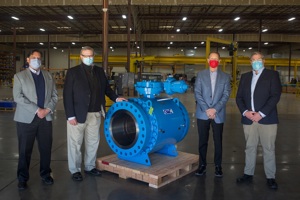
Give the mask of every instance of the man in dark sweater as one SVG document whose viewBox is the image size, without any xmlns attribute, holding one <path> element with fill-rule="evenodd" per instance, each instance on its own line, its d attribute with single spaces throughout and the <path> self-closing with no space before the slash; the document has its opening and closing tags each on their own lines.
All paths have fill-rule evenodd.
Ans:
<svg viewBox="0 0 300 200">
<path fill-rule="evenodd" d="M 85 173 L 96 176 L 101 175 L 100 171 L 95 168 L 97 150 L 99 145 L 100 137 L 99 129 L 101 122 L 101 116 L 104 112 L 105 104 L 105 95 L 109 97 L 112 101 L 122 101 L 127 99 L 118 97 L 110 87 L 103 69 L 93 64 L 94 58 L 94 49 L 88 46 L 81 49 L 80 56 L 82 63 L 68 70 L 66 77 L 63 94 L 64 104 L 67 121 L 68 160 L 69 170 L 72 175 L 72 179 L 76 181 L 82 181 L 83 179 L 81 172 L 81 166 L 82 160 L 81 147 L 84 139 L 85 144 L 84 163 L 84 169 Z"/>
<path fill-rule="evenodd" d="M 54 183 L 53 179 L 50 174 L 51 172 L 50 163 L 51 159 L 52 137 L 52 114 L 55 108 L 58 98 L 54 80 L 48 71 L 40 70 L 41 64 L 41 52 L 37 50 L 32 50 L 28 56 L 27 61 L 29 63 L 29 67 L 19 73 L 15 74 L 13 92 L 14 100 L 17 104 L 14 120 L 17 122 L 17 131 L 19 146 L 19 159 L 17 175 L 19 181 L 18 188 L 22 190 L 26 189 L 29 178 L 29 170 L 32 151 L 33 149 L 34 141 L 37 140 L 40 154 L 40 175 L 44 183 L 50 185 Z"/>
</svg>

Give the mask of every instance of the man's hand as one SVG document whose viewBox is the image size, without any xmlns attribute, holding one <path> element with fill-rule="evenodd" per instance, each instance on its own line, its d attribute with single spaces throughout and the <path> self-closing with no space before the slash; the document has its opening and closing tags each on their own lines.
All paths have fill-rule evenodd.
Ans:
<svg viewBox="0 0 300 200">
<path fill-rule="evenodd" d="M 127 101 L 129 101 L 127 99 L 122 97 L 118 97 L 116 100 L 116 102 Z"/>
<path fill-rule="evenodd" d="M 258 113 L 260 112 L 255 112 L 251 119 L 253 122 L 257 122 L 261 120 L 262 118 L 262 116 Z"/>
<path fill-rule="evenodd" d="M 78 124 L 78 123 L 75 117 L 74 119 L 68 120 L 69 124 L 74 125 L 74 126 Z"/>
<path fill-rule="evenodd" d="M 43 119 L 46 115 L 47 117 L 47 115 L 50 111 L 51 110 L 47 109 L 38 108 L 37 115 L 40 119 Z"/>
<path fill-rule="evenodd" d="M 216 116 L 216 110 L 213 108 L 209 108 L 211 109 L 207 109 L 206 112 L 207 115 L 209 119 L 214 119 Z"/>
<path fill-rule="evenodd" d="M 254 122 L 257 122 L 262 119 L 262 116 L 258 113 L 260 112 L 247 111 L 245 114 L 245 116 L 249 119 Z"/>
</svg>

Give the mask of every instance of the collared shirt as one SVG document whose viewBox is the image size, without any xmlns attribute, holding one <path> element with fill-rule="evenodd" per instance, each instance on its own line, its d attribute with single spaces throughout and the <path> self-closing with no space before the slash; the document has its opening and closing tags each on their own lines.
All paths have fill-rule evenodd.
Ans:
<svg viewBox="0 0 300 200">
<path fill-rule="evenodd" d="M 212 97 L 213 99 L 215 88 L 217 76 L 217 70 L 213 72 L 210 71 L 211 86 L 212 90 Z"/>
<path fill-rule="evenodd" d="M 264 66 L 263 68 L 257 71 L 255 71 L 253 69 L 253 73 L 251 85 L 251 105 L 252 111 L 255 111 L 254 98 L 254 93 L 257 82 L 261 74 L 264 69 Z M 265 115 L 259 111 L 260 115 L 263 117 L 265 117 Z M 257 75 L 256 73 L 257 72 Z"/>
<path fill-rule="evenodd" d="M 37 75 L 41 74 L 40 73 L 40 70 L 35 70 L 30 67 L 29 66 L 29 70 L 33 73 Z"/>
</svg>

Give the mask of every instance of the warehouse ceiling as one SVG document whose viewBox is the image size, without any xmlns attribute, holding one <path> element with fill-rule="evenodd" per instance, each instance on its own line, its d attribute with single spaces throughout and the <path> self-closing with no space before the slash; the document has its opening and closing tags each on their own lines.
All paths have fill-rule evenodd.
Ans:
<svg viewBox="0 0 300 200">
<path fill-rule="evenodd" d="M 178 6 L 162 5 L 131 5 L 131 23 L 128 21 L 128 5 L 110 5 L 108 10 L 109 16 L 108 27 L 109 35 L 113 35 L 117 38 L 110 41 L 110 45 L 119 48 L 127 46 L 127 26 L 131 28 L 131 38 L 132 44 L 141 45 L 145 48 L 156 47 L 168 47 L 173 39 L 164 40 L 157 38 L 145 39 L 142 35 L 190 35 L 199 34 L 219 36 L 225 35 L 229 35 L 233 40 L 237 40 L 235 35 L 257 35 L 254 40 L 243 41 L 239 42 L 239 47 L 244 48 L 252 47 L 256 49 L 258 45 L 262 45 L 266 48 L 274 48 L 280 45 L 287 44 L 292 41 L 265 41 L 258 42 L 257 38 L 261 38 L 265 35 L 283 35 L 296 36 L 300 34 L 300 6 L 296 5 L 182 5 Z M 0 39 L 0 44 L 9 45 L 13 45 L 12 37 L 15 29 L 16 38 L 16 48 L 33 48 L 40 47 L 38 43 L 43 41 L 31 41 L 17 38 L 22 36 L 27 37 L 39 35 L 43 35 L 49 38 L 63 36 L 64 39 L 47 42 L 51 48 L 55 46 L 59 48 L 70 46 L 71 42 L 77 40 L 74 44 L 79 46 L 88 45 L 95 47 L 101 47 L 101 37 L 103 25 L 103 13 L 101 5 L 72 5 L 68 6 L 0 6 Z M 201 41 L 197 41 L 185 39 L 179 39 L 171 44 L 177 48 L 183 48 L 197 45 L 201 47 Z M 69 14 L 73 19 L 68 18 Z M 123 14 L 127 18 L 122 18 Z M 264 45 L 265 42 L 269 43 Z"/>
</svg>

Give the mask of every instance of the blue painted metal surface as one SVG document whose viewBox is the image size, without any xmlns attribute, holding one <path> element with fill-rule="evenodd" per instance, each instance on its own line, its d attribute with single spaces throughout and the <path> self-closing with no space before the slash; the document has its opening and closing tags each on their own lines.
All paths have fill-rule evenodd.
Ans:
<svg viewBox="0 0 300 200">
<path fill-rule="evenodd" d="M 136 89 L 142 97 L 140 98 L 131 98 L 127 101 L 120 102 L 113 104 L 107 113 L 104 123 L 104 133 L 109 146 L 118 156 L 121 159 L 150 166 L 151 162 L 149 158 L 150 153 L 156 152 L 172 156 L 177 156 L 177 152 L 175 144 L 183 140 L 187 133 L 189 128 L 189 116 L 183 104 L 176 98 L 158 98 L 159 93 L 165 89 L 166 93 L 171 94 L 178 92 L 184 92 L 187 88 L 185 82 L 179 82 L 172 78 L 163 83 L 161 82 L 154 82 L 146 81 L 136 83 Z"/>
</svg>

